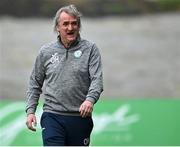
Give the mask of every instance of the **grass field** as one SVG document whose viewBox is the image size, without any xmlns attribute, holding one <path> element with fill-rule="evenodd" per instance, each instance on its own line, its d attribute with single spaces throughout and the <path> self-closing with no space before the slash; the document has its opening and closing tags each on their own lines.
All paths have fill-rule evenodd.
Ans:
<svg viewBox="0 0 180 147">
<path fill-rule="evenodd" d="M 180 100 L 169 100 L 171 99 L 163 100 L 140 100 L 102 100 L 97 103 L 94 110 L 93 117 L 94 123 L 94 127 L 93 132 L 91 138 L 91 146 L 106 145 L 119 145 L 117 146 L 126 145 L 132 146 L 137 145 L 142 145 L 146 146 L 150 145 L 154 145 L 161 146 L 159 145 L 167 146 L 180 145 Z M 1 114 L 0 119 L 0 145 L 7 146 L 11 145 L 16 146 L 41 146 L 41 129 L 38 123 L 36 132 L 32 132 L 27 129 L 25 125 L 26 115 L 24 110 L 25 106 L 25 103 L 21 101 L 14 102 L 8 101 L 0 101 L 0 110 Z M 37 110 L 37 117 L 39 122 L 39 120 L 42 112 L 41 107 L 41 103 Z"/>
</svg>

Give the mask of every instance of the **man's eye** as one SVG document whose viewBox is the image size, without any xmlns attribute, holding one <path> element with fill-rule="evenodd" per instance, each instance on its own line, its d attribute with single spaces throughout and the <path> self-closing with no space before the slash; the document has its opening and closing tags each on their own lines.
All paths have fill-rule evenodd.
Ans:
<svg viewBox="0 0 180 147">
<path fill-rule="evenodd" d="M 77 22 L 72 22 L 72 26 L 73 24 L 74 26 L 78 24 Z"/>
<path fill-rule="evenodd" d="M 64 22 L 63 25 L 66 26 L 68 25 L 68 22 Z"/>
</svg>

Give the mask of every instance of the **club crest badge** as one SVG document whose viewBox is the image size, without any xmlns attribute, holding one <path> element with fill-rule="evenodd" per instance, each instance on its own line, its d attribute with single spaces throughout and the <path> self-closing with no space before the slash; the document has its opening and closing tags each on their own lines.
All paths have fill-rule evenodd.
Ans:
<svg viewBox="0 0 180 147">
<path fill-rule="evenodd" d="M 82 51 L 79 50 L 74 52 L 74 55 L 76 58 L 80 58 L 82 54 Z"/>
</svg>

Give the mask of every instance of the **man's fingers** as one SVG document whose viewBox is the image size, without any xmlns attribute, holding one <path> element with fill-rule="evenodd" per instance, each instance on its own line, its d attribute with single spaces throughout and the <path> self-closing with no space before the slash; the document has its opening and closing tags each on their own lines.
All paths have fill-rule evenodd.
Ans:
<svg viewBox="0 0 180 147">
<path fill-rule="evenodd" d="M 26 122 L 26 124 L 28 128 L 29 129 L 33 131 L 37 131 L 36 130 L 32 125 L 32 122 Z"/>
<path fill-rule="evenodd" d="M 83 118 L 84 117 L 90 116 L 93 109 L 93 103 L 89 102 L 91 101 L 85 100 L 81 105 L 79 109 L 80 114 Z"/>
<path fill-rule="evenodd" d="M 87 111 L 85 107 L 82 112 L 82 117 L 86 117 L 87 113 Z"/>
<path fill-rule="evenodd" d="M 82 117 L 86 117 L 90 115 L 92 111 L 92 108 L 87 106 L 83 106 L 83 104 L 80 108 L 80 114 Z"/>
<path fill-rule="evenodd" d="M 83 105 L 81 105 L 79 111 L 81 116 L 82 116 L 84 112 L 84 108 Z"/>
<path fill-rule="evenodd" d="M 29 129 L 33 131 L 37 131 L 36 130 L 33 126 L 33 122 L 26 122 L 26 124 L 28 128 Z"/>
<path fill-rule="evenodd" d="M 29 114 L 27 118 L 27 120 L 26 124 L 28 128 L 29 129 L 33 131 L 36 131 L 35 127 L 37 123 L 36 118 L 34 114 Z"/>
<path fill-rule="evenodd" d="M 37 124 L 36 117 L 34 117 L 33 120 L 33 125 L 36 126 Z"/>
<path fill-rule="evenodd" d="M 82 105 L 81 104 L 79 111 L 80 111 L 80 115 L 83 117 L 85 109 L 86 108 Z"/>
</svg>

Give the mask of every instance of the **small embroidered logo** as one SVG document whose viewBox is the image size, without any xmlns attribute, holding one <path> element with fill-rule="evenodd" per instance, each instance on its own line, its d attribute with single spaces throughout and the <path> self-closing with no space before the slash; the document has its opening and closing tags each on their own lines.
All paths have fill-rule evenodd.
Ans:
<svg viewBox="0 0 180 147">
<path fill-rule="evenodd" d="M 50 60 L 50 61 L 52 64 L 57 63 L 59 63 L 59 60 L 58 53 L 54 53 L 56 54 L 53 54 Z"/>
<path fill-rule="evenodd" d="M 89 138 L 85 138 L 84 141 L 84 145 L 87 145 L 85 146 L 89 145 L 90 141 L 90 139 Z"/>
<path fill-rule="evenodd" d="M 78 50 L 79 51 L 75 51 L 74 54 L 75 57 L 78 58 L 82 55 L 82 51 Z"/>
</svg>

